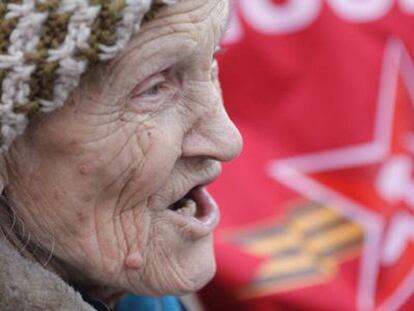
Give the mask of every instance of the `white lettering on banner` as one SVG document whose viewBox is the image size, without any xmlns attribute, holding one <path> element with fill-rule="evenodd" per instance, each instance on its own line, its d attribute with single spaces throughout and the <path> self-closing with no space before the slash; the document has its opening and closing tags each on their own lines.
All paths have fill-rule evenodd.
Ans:
<svg viewBox="0 0 414 311">
<path fill-rule="evenodd" d="M 402 11 L 408 13 L 414 13 L 414 0 L 400 0 L 400 2 L 399 3 Z"/>
<path fill-rule="evenodd" d="M 329 5 L 337 16 L 349 22 L 357 23 L 360 22 L 368 22 L 378 20 L 390 12 L 394 4 L 399 3 L 398 7 L 403 14 L 414 14 L 414 0 L 287 0 L 282 4 L 278 4 L 271 0 L 233 0 L 235 4 L 234 16 L 230 19 L 230 27 L 223 41 L 225 43 L 235 43 L 243 39 L 244 34 L 244 30 L 239 18 L 243 18 L 252 28 L 261 33 L 272 35 L 280 35 L 294 33 L 303 30 L 314 22 L 320 15 L 323 5 Z"/>
<path fill-rule="evenodd" d="M 294 32 L 304 28 L 317 19 L 322 7 L 322 0 L 290 0 L 286 3 L 282 5 L 273 3 L 272 0 L 258 0 L 254 1 L 250 0 L 239 0 L 240 8 L 242 15 L 250 25 L 260 32 L 267 34 L 282 34 Z"/>
<path fill-rule="evenodd" d="M 393 0 L 328 0 L 333 10 L 344 19 L 353 22 L 367 22 L 376 20 L 381 18 L 387 14 L 391 8 L 394 2 Z"/>
</svg>

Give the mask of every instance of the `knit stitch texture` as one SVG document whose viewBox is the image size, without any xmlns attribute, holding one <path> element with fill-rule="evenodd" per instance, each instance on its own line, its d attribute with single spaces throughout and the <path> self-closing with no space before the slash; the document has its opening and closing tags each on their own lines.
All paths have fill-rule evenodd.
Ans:
<svg viewBox="0 0 414 311">
<path fill-rule="evenodd" d="M 0 144 L 0 152 L 6 150 L 15 138 L 25 130 L 30 115 L 40 112 L 45 113 L 50 112 L 62 106 L 73 89 L 78 85 L 81 75 L 90 67 L 99 62 L 112 59 L 125 48 L 133 35 L 138 31 L 145 16 L 149 16 L 159 6 L 174 3 L 178 0 L 9 0 L 0 0 Z"/>
</svg>

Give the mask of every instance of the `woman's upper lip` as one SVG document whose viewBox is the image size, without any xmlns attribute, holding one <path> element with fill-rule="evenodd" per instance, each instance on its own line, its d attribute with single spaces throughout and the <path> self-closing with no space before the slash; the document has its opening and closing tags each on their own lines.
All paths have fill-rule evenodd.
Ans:
<svg viewBox="0 0 414 311">
<path fill-rule="evenodd" d="M 221 164 L 219 164 L 215 170 L 213 174 L 211 174 L 207 177 L 205 177 L 195 182 L 188 185 L 184 190 L 184 191 L 177 193 L 177 194 L 172 200 L 172 202 L 170 202 L 170 206 L 171 206 L 176 202 L 184 198 L 189 192 L 198 187 L 205 187 L 212 183 L 213 182 L 220 176 L 221 172 Z"/>
</svg>

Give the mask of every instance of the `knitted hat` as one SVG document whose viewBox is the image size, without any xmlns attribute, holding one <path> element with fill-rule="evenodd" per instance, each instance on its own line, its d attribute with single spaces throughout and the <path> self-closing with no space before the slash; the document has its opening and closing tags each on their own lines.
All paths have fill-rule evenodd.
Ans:
<svg viewBox="0 0 414 311">
<path fill-rule="evenodd" d="M 137 32 L 144 17 L 162 4 L 172 4 L 179 0 L 0 0 L 0 151 L 4 150 L 11 144 L 15 137 L 23 132 L 28 122 L 28 115 L 37 112 L 50 112 L 63 105 L 69 94 L 78 84 L 81 76 L 89 67 L 98 62 L 112 59 L 125 48 L 133 34 Z"/>
</svg>

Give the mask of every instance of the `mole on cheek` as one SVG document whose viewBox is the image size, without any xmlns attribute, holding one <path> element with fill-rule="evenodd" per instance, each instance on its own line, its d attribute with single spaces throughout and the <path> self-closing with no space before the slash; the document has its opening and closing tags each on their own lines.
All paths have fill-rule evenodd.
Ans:
<svg viewBox="0 0 414 311">
<path fill-rule="evenodd" d="M 87 175 L 89 170 L 88 165 L 84 164 L 80 164 L 78 167 L 78 172 L 82 175 Z"/>
<path fill-rule="evenodd" d="M 143 259 L 141 255 L 138 251 L 135 251 L 127 256 L 125 259 L 125 266 L 129 269 L 133 270 L 137 270 L 141 267 L 143 263 Z"/>
<path fill-rule="evenodd" d="M 76 213 L 76 217 L 79 224 L 83 224 L 86 223 L 87 219 L 88 219 L 87 215 L 82 211 L 77 211 Z"/>
<path fill-rule="evenodd" d="M 136 140 L 137 144 L 141 150 L 143 155 L 145 155 L 148 151 L 150 148 L 153 137 L 152 136 L 153 134 L 151 130 L 139 130 L 139 128 L 136 132 Z"/>
</svg>

